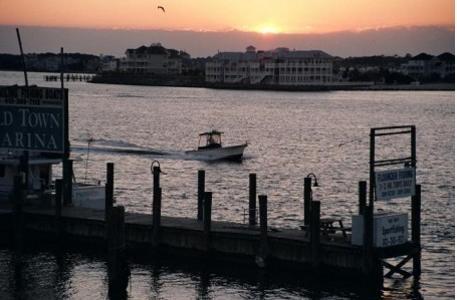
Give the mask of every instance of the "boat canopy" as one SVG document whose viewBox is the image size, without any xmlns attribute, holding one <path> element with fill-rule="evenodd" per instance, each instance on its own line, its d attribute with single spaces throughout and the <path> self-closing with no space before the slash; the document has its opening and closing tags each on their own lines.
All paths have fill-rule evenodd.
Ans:
<svg viewBox="0 0 457 300">
<path fill-rule="evenodd" d="M 221 137 L 223 133 L 223 132 L 215 130 L 210 131 L 199 134 L 199 149 L 204 148 L 208 148 L 221 147 L 222 145 L 222 141 Z M 202 137 L 204 142 L 202 145 Z"/>
<path fill-rule="evenodd" d="M 215 130 L 212 130 L 208 132 L 201 133 L 200 136 L 213 135 L 217 135 L 221 136 L 223 133 L 223 132 Z"/>
</svg>

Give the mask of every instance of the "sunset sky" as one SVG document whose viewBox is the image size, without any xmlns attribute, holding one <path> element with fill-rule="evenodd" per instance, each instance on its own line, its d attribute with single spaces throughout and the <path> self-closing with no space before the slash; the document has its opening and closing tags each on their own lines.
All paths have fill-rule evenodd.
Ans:
<svg viewBox="0 0 457 300">
<path fill-rule="evenodd" d="M 386 0 L 378 1 L 356 0 L 273 0 L 269 1 L 249 0 L 137 0 L 0 0 L 0 25 L 22 25 L 116 29 L 162 29 L 173 30 L 218 31 L 236 30 L 261 32 L 266 34 L 277 33 L 321 33 L 348 30 L 352 31 L 395 26 L 418 26 L 429 25 L 454 26 L 454 0 Z M 160 5 L 166 8 L 164 13 L 156 7 Z"/>
</svg>

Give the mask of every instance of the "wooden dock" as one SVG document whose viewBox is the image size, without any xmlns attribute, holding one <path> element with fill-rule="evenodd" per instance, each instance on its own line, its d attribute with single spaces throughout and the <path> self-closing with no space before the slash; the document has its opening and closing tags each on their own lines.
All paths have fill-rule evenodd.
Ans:
<svg viewBox="0 0 457 300">
<path fill-rule="evenodd" d="M 108 254 L 121 249 L 121 253 L 172 253 L 185 257 L 197 256 L 216 260 L 231 261 L 250 264 L 259 268 L 285 268 L 297 271 L 311 272 L 335 271 L 339 274 L 349 274 L 375 282 L 382 282 L 384 266 L 390 269 L 389 276 L 396 272 L 404 277 L 420 275 L 420 242 L 414 239 L 403 244 L 391 247 L 378 248 L 352 245 L 349 234 L 343 230 L 322 225 L 328 221 L 320 218 L 320 202 L 311 200 L 311 178 L 304 178 L 304 195 L 305 209 L 310 210 L 304 213 L 304 224 L 301 229 L 286 229 L 269 227 L 267 215 L 267 196 L 258 195 L 259 222 L 255 219 L 256 213 L 252 213 L 248 224 L 216 221 L 211 220 L 212 193 L 204 191 L 204 171 L 199 170 L 199 208 L 201 213 L 196 212 L 196 218 L 186 218 L 166 216 L 161 215 L 162 192 L 160 186 L 160 167 L 154 166 L 153 215 L 125 212 L 123 207 L 113 206 L 113 181 L 114 165 L 108 164 L 106 192 L 106 211 L 71 206 L 71 199 L 62 199 L 69 195 L 62 190 L 64 184 L 61 180 L 57 181 L 56 207 L 21 207 L 23 194 L 19 188 L 16 192 L 15 206 L 7 209 L 0 210 L 0 224 L 2 229 L 0 233 L 10 237 L 1 240 L 9 240 L 16 244 L 28 239 L 44 243 L 71 240 L 90 243 L 104 247 L 108 246 Z M 366 205 L 366 183 L 359 183 L 359 210 L 367 219 L 370 215 Z M 250 175 L 250 208 L 255 207 L 255 176 Z M 386 258 L 406 256 L 402 263 L 396 266 L 384 261 Z M 420 215 L 416 213 L 411 221 L 413 232 L 417 235 Z M 411 274 L 401 268 L 412 257 L 414 270 Z M 420 209 L 420 185 L 414 202 L 415 210 Z M 114 254 L 113 262 L 117 262 L 120 254 Z M 58 203 L 70 203 L 63 207 Z"/>
<path fill-rule="evenodd" d="M 240 258 L 245 261 L 255 263 L 255 258 L 258 256 L 261 242 L 260 235 L 260 228 L 237 223 L 213 221 L 211 225 L 210 242 L 207 246 L 205 240 L 204 224 L 196 219 L 161 216 L 159 246 L 184 250 L 190 250 L 204 253 L 209 251 L 230 256 L 234 259 Z M 312 248 L 311 237 L 306 231 L 300 230 L 270 228 L 267 233 L 268 259 L 293 265 L 300 268 L 310 265 L 321 265 L 338 269 L 342 268 L 359 273 L 363 273 L 364 264 L 363 248 L 351 245 L 350 241 L 341 234 L 332 234 L 325 236 L 321 234 L 320 239 L 318 261 L 312 261 Z M 105 211 L 84 208 L 68 207 L 62 209 L 60 224 L 63 237 L 78 240 L 82 239 L 104 241 L 106 237 Z M 153 244 L 152 236 L 153 220 L 151 215 L 134 213 L 125 213 L 125 237 L 128 247 L 134 250 L 137 247 L 143 248 Z M 23 210 L 24 218 L 24 230 L 30 235 L 34 235 L 48 241 L 54 239 L 53 234 L 56 230 L 55 211 L 51 209 L 28 208 Z M 414 244 L 409 243 L 400 247 L 384 249 L 382 258 L 395 257 L 402 254 L 405 249 L 408 253 L 414 248 Z M 13 218 L 13 211 L 3 210 L 0 216 L 5 221 L 2 227 L 8 229 L 8 225 L 13 223 L 6 220 Z"/>
</svg>

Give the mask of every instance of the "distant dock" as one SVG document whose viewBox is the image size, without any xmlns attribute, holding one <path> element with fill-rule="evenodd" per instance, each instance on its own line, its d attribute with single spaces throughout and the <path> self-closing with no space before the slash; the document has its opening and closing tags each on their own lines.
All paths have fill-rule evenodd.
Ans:
<svg viewBox="0 0 457 300">
<path fill-rule="evenodd" d="M 93 75 L 81 74 L 65 74 L 64 79 L 64 80 L 68 82 L 71 81 L 76 81 L 87 82 L 92 80 L 94 76 Z M 58 75 L 44 75 L 43 78 L 46 81 L 60 81 L 60 76 Z"/>
</svg>

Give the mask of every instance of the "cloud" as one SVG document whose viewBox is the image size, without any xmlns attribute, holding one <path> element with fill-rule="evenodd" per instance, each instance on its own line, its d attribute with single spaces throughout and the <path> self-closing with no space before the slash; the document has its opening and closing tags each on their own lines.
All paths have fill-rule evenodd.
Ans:
<svg viewBox="0 0 457 300">
<path fill-rule="evenodd" d="M 380 54 L 391 55 L 395 54 L 402 55 L 407 53 L 416 54 L 422 52 L 437 54 L 448 51 L 454 53 L 454 29 L 450 26 L 417 26 L 413 27 L 400 27 L 372 28 L 353 31 L 344 31 L 327 33 L 283 34 L 266 35 L 253 32 L 247 32 L 236 30 L 220 31 L 199 31 L 183 30 L 179 31 L 165 30 L 99 29 L 63 28 L 39 27 L 21 27 L 21 33 L 25 52 L 56 52 L 63 46 L 66 52 L 80 52 L 96 54 L 111 54 L 122 57 L 125 49 L 160 42 L 167 47 L 185 50 L 194 57 L 212 55 L 219 51 L 243 51 L 247 45 L 254 45 L 259 49 L 271 49 L 281 46 L 298 49 L 321 49 L 333 55 L 345 57 L 350 56 L 360 56 Z M 18 53 L 15 32 L 13 26 L 0 26 L 0 53 Z"/>
</svg>

